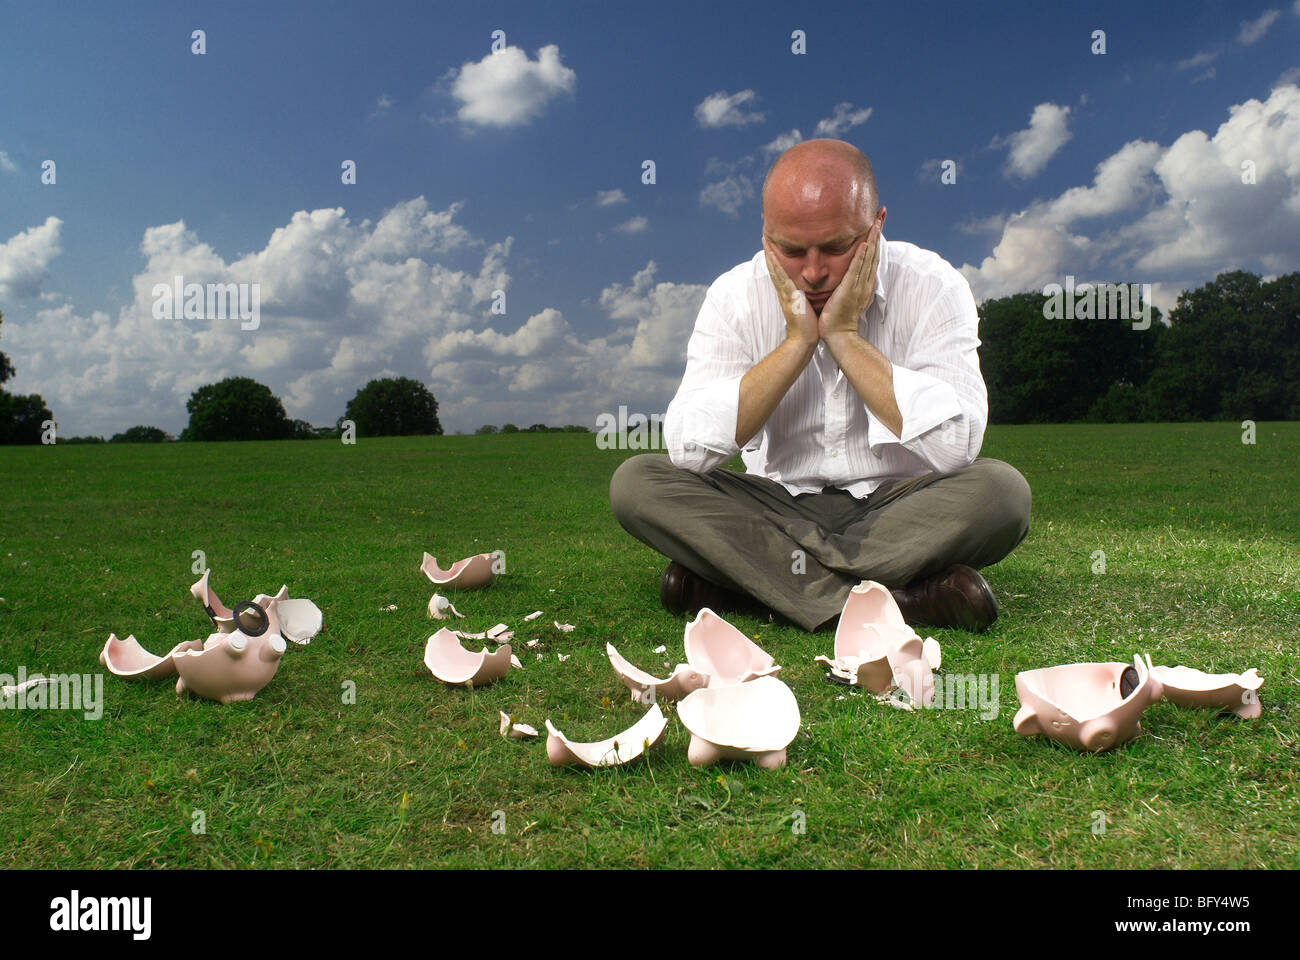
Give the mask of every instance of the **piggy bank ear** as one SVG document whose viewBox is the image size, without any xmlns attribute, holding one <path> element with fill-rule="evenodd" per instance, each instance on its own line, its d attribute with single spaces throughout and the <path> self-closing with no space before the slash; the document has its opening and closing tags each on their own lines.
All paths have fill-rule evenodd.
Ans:
<svg viewBox="0 0 1300 960">
<path fill-rule="evenodd" d="M 1018 711 L 1013 721 L 1014 729 L 1017 734 L 1027 736 L 1037 734 L 1042 732 L 1033 708 L 1028 705 L 1024 705 Z"/>
</svg>

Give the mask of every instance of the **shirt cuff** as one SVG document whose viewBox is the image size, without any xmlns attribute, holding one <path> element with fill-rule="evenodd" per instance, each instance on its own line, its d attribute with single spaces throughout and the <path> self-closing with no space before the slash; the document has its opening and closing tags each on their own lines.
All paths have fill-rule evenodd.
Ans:
<svg viewBox="0 0 1300 960">
<path fill-rule="evenodd" d="M 738 412 L 739 389 L 744 374 L 699 387 L 687 398 L 675 402 L 666 414 L 665 437 L 671 461 L 678 467 L 700 473 L 706 473 L 735 456 L 741 450 L 735 439 Z"/>
<path fill-rule="evenodd" d="M 930 375 L 891 364 L 896 405 L 902 416 L 902 436 L 897 436 L 867 408 L 868 424 L 868 445 L 873 454 L 879 455 L 879 447 L 887 443 L 906 444 L 947 420 L 963 414 L 956 391 L 952 386 Z"/>
</svg>

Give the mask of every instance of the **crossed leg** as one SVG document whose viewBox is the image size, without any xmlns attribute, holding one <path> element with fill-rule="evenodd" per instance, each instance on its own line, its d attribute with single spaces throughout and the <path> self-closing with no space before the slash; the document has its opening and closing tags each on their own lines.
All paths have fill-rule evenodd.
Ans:
<svg viewBox="0 0 1300 960">
<path fill-rule="evenodd" d="M 986 457 L 953 474 L 932 473 L 883 485 L 863 501 L 840 489 L 795 496 L 768 478 L 719 469 L 703 476 L 675 467 L 666 455 L 642 454 L 625 460 L 611 479 L 611 505 L 618 522 L 635 538 L 717 585 L 746 593 L 810 631 L 839 615 L 850 588 L 866 578 L 897 588 L 961 562 L 977 569 L 1001 561 L 1028 533 L 1031 496 L 1027 481 L 1014 467 Z"/>
</svg>

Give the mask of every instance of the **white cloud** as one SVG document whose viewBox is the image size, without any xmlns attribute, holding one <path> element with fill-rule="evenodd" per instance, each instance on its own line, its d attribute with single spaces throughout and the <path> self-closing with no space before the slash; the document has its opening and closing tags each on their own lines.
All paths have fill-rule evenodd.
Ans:
<svg viewBox="0 0 1300 960">
<path fill-rule="evenodd" d="M 1237 38 L 1240 43 L 1247 46 L 1252 45 L 1263 37 L 1281 14 L 1279 9 L 1269 9 L 1253 20 L 1245 20 L 1241 22 Z"/>
<path fill-rule="evenodd" d="M 1068 129 L 1067 118 L 1071 108 L 1046 102 L 1036 105 L 1031 115 L 1029 127 L 1003 138 L 995 138 L 993 142 L 994 147 L 1010 146 L 1005 172 L 1008 177 L 1014 175 L 1027 179 L 1037 175 L 1064 144 L 1073 136 Z"/>
<path fill-rule="evenodd" d="M 1182 70 L 1191 69 L 1211 63 L 1222 53 L 1222 47 L 1213 49 L 1201 51 L 1191 57 L 1178 62 L 1176 65 L 1177 69 Z"/>
<path fill-rule="evenodd" d="M 385 114 L 394 106 L 395 102 L 388 94 L 381 94 L 377 100 L 374 108 L 370 114 L 371 119 L 372 118 Z"/>
<path fill-rule="evenodd" d="M 838 138 L 843 132 L 866 122 L 871 116 L 873 109 L 869 107 L 854 111 L 852 102 L 841 102 L 834 107 L 833 116 L 819 121 L 815 130 L 815 136 L 822 137 Z"/>
<path fill-rule="evenodd" d="M 1300 66 L 1296 66 L 1288 69 L 1282 73 L 1274 83 L 1273 86 L 1294 85 L 1300 84 Z"/>
<path fill-rule="evenodd" d="M 796 128 L 778 136 L 760 148 L 762 153 L 769 159 L 783 153 L 803 140 L 800 130 Z"/>
<path fill-rule="evenodd" d="M 1300 268 L 1295 236 L 1300 236 L 1300 87 L 1278 86 L 1264 102 L 1253 99 L 1230 108 L 1229 117 L 1210 138 L 1202 130 L 1185 133 L 1167 148 L 1147 141 L 1132 141 L 1098 164 L 1092 185 L 1071 188 L 1052 200 L 1040 202 L 1009 218 L 993 251 L 978 267 L 966 264 L 961 268 L 979 299 L 1041 288 L 1070 274 L 1080 278 L 1158 283 L 1171 300 L 1179 289 L 1205 282 L 1224 270 L 1241 268 L 1281 273 Z M 1082 220 L 1121 217 L 1089 235 L 1080 226 Z M 1256 183 L 1242 183 L 1242 163 L 1253 162 Z"/>
<path fill-rule="evenodd" d="M 540 48 L 535 62 L 521 49 L 512 45 L 486 55 L 481 61 L 464 64 L 454 75 L 450 92 L 462 103 L 456 115 L 464 122 L 484 126 L 507 127 L 525 124 L 537 118 L 549 102 L 562 95 L 573 92 L 576 86 L 576 72 L 562 64 L 558 46 L 553 44 Z"/>
<path fill-rule="evenodd" d="M 764 114 L 744 109 L 744 105 L 757 99 L 757 95 L 751 88 L 733 94 L 727 94 L 724 90 L 711 94 L 695 107 L 694 114 L 697 121 L 702 127 L 743 126 L 764 121 Z"/>
<path fill-rule="evenodd" d="M 613 189 L 609 190 L 598 191 L 597 196 L 597 205 L 602 207 L 620 204 L 628 202 L 628 198 L 622 189 Z"/>
<path fill-rule="evenodd" d="M 644 232 L 648 227 L 649 222 L 647 217 L 643 216 L 636 216 L 612 228 L 617 232 L 627 234 L 636 234 Z"/>
<path fill-rule="evenodd" d="M 0 151 L 0 170 L 7 172 L 17 172 L 17 166 L 9 157 L 6 151 Z"/>
<path fill-rule="evenodd" d="M 50 215 L 42 225 L 29 228 L 0 245 L 0 301 L 38 296 L 41 285 L 48 276 L 48 264 L 62 252 L 60 242 L 61 220 Z"/>
<path fill-rule="evenodd" d="M 710 184 L 701 190 L 700 203 L 705 206 L 713 206 L 729 216 L 736 217 L 740 209 L 755 193 L 754 181 L 744 175 L 726 177 L 723 181 Z"/>
</svg>

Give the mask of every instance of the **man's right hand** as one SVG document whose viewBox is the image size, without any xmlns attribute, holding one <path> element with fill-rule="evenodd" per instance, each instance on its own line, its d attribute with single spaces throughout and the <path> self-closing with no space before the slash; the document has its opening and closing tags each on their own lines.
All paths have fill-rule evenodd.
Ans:
<svg viewBox="0 0 1300 960">
<path fill-rule="evenodd" d="M 765 234 L 762 238 L 768 269 L 787 324 L 787 340 L 793 340 L 804 346 L 815 346 L 819 339 L 818 319 L 803 292 L 799 290 L 780 264 Z"/>
</svg>

